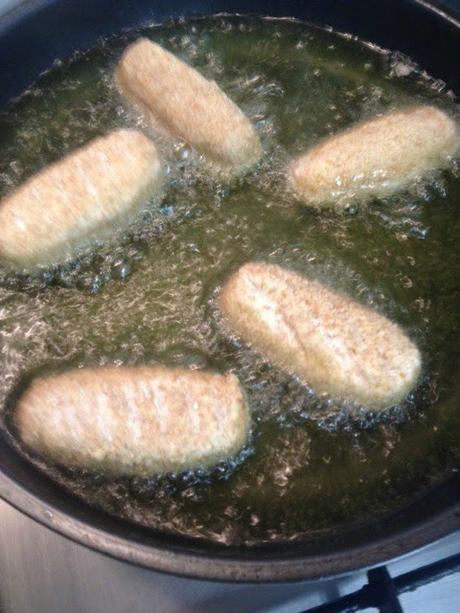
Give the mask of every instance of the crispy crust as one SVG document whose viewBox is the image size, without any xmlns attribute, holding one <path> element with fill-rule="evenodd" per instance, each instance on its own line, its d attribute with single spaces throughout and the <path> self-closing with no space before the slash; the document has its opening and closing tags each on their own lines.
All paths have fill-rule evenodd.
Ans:
<svg viewBox="0 0 460 613">
<path fill-rule="evenodd" d="M 262 149 L 255 129 L 243 113 L 213 81 L 208 81 L 194 69 L 181 61 L 173 55 L 147 39 L 141 38 L 126 49 L 118 65 L 115 76 L 118 87 L 125 99 L 143 113 L 147 120 L 155 129 L 185 141 L 223 168 L 237 172 L 255 164 L 262 155 Z"/>
<path fill-rule="evenodd" d="M 400 402 L 414 386 L 420 374 L 421 362 L 419 351 L 398 326 L 374 311 L 359 304 L 346 297 L 300 275 L 277 266 L 260 263 L 249 263 L 240 268 L 225 284 L 218 298 L 218 304 L 230 327 L 256 350 L 278 366 L 296 375 L 319 392 L 326 392 L 341 400 L 351 400 L 371 408 L 385 408 Z"/>
<path fill-rule="evenodd" d="M 22 440 L 35 451 L 63 465 L 93 468 L 116 474 L 153 474 L 212 465 L 238 452 L 246 441 L 250 425 L 249 410 L 244 392 L 236 376 L 158 367 L 105 367 L 74 370 L 55 376 L 35 380 L 19 400 L 15 414 L 15 420 Z"/>
<path fill-rule="evenodd" d="M 380 197 L 388 195 L 408 185 L 431 170 L 446 166 L 450 158 L 460 149 L 460 133 L 456 124 L 447 114 L 431 106 L 420 106 L 386 114 L 357 124 L 327 139 L 293 161 L 289 166 L 288 173 L 290 185 L 301 198 L 311 205 L 328 205 L 342 208 L 353 199 L 365 200 L 375 196 Z"/>
<path fill-rule="evenodd" d="M 161 182 L 160 162 L 154 144 L 141 133 L 135 130 L 119 129 L 95 140 L 34 175 L 0 204 L 0 255 L 16 265 L 31 266 L 53 263 L 74 255 L 76 250 L 110 231 L 114 224 L 121 224 L 132 210 L 144 203 L 158 189 Z"/>
</svg>

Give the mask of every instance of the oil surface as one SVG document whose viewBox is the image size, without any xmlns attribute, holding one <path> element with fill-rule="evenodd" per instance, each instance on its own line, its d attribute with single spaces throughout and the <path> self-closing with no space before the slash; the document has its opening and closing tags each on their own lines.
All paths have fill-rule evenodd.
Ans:
<svg viewBox="0 0 460 613">
<path fill-rule="evenodd" d="M 208 472 L 119 480 L 61 469 L 32 456 L 29 460 L 82 499 L 128 521 L 231 544 L 299 538 L 394 510 L 446 477 L 460 463 L 459 357 L 460 353 L 460 215 L 460 181 L 457 167 L 428 178 L 408 191 L 339 216 L 304 208 L 287 192 L 284 171 L 287 161 L 325 136 L 375 113 L 416 103 L 430 102 L 458 117 L 458 108 L 442 84 L 422 74 L 407 59 L 379 51 L 352 39 L 291 21 L 217 17 L 149 27 L 109 41 L 63 65 L 58 63 L 0 116 L 0 189 L 6 194 L 38 169 L 115 126 L 135 125 L 149 132 L 138 116 L 124 109 L 112 82 L 113 69 L 126 45 L 140 35 L 149 36 L 217 82 L 255 123 L 267 153 L 255 172 L 228 183 L 209 171 L 204 161 L 183 144 L 155 137 L 165 161 L 166 189 L 162 205 L 151 203 L 124 235 L 69 264 L 31 276 L 0 270 L 1 378 L 2 428 L 18 451 L 25 454 L 11 427 L 6 399 L 24 378 L 57 369 L 100 364 L 161 364 L 235 372 L 248 392 L 254 423 L 250 443 L 239 457 Z M 277 263 L 315 277 L 399 322 L 422 350 L 425 372 L 421 384 L 403 405 L 379 414 L 332 403 L 267 363 L 223 330 L 213 302 L 221 282 L 240 264 L 254 259 Z"/>
</svg>

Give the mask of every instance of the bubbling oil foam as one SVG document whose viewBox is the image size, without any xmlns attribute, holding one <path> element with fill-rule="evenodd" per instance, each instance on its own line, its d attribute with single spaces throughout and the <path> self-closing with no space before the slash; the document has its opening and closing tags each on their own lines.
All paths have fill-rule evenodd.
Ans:
<svg viewBox="0 0 460 613">
<path fill-rule="evenodd" d="M 89 503 L 132 522 L 227 544 L 293 539 L 355 521 L 394 508 L 447 474 L 460 458 L 460 418 L 454 406 L 455 360 L 460 355 L 458 307 L 458 203 L 460 183 L 454 172 L 435 173 L 410 191 L 339 216 L 301 208 L 286 188 L 284 170 L 289 159 L 356 120 L 408 104 L 430 102 L 458 117 L 458 110 L 446 89 L 406 59 L 294 21 L 217 17 L 149 27 L 106 41 L 94 50 L 54 67 L 3 114 L 0 173 L 3 195 L 13 189 L 34 172 L 110 128 L 133 125 L 154 137 L 164 161 L 167 187 L 163 203 L 149 207 L 126 233 L 64 265 L 27 276 L 0 270 L 1 371 L 0 400 L 5 432 L 12 444 L 51 477 Z M 58 369 L 110 363 L 119 365 L 156 364 L 235 372 L 248 392 L 254 424 L 250 442 L 238 457 L 207 471 L 147 478 L 109 480 L 102 475 L 62 469 L 27 454 L 15 437 L 8 398 L 24 378 Z M 344 292 L 401 324 L 418 345 L 424 357 L 424 377 L 418 389 L 400 406 L 383 413 L 335 403 L 274 368 L 224 329 L 215 308 L 215 294 L 231 271 L 249 260 L 263 260 L 289 267 Z M 112 81 L 113 70 L 124 47 L 139 35 L 149 36 L 217 82 L 255 124 L 267 153 L 254 172 L 229 182 L 211 172 L 205 161 L 186 145 L 151 133 L 140 117 L 124 108 Z"/>
</svg>

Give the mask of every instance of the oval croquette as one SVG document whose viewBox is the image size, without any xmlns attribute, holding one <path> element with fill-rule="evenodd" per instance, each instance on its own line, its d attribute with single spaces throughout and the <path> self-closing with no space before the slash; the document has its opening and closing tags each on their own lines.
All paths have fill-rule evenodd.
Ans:
<svg viewBox="0 0 460 613">
<path fill-rule="evenodd" d="M 237 173 L 257 163 L 262 154 L 262 148 L 256 132 L 251 123 L 241 110 L 230 100 L 214 81 L 207 80 L 198 72 L 158 45 L 142 37 L 126 49 L 118 65 L 116 72 L 116 82 L 123 96 L 143 113 L 148 122 L 157 130 L 185 141 L 224 170 Z"/>
<path fill-rule="evenodd" d="M 376 312 L 321 284 L 275 265 L 259 263 L 248 263 L 234 273 L 224 285 L 218 298 L 218 304 L 229 326 L 243 339 L 270 361 L 298 377 L 320 393 L 325 392 L 340 400 L 350 400 L 370 408 L 385 408 L 399 403 L 414 386 L 420 374 L 421 362 L 419 351 L 398 326 Z"/>
<path fill-rule="evenodd" d="M 161 164 L 154 144 L 139 131 L 124 129 L 119 129 L 93 141 L 57 162 L 48 166 L 33 176 L 0 203 L 0 256 L 16 267 L 31 267 L 54 264 L 74 256 L 79 249 L 104 236 L 126 223 L 134 209 L 139 207 L 158 190 L 161 183 Z"/>
<path fill-rule="evenodd" d="M 394 111 L 357 124 L 346 130 L 328 138 L 292 162 L 288 171 L 289 182 L 296 194 L 308 204 L 315 206 L 328 206 L 342 209 L 353 200 L 366 200 L 373 197 L 384 197 L 408 186 L 431 170 L 444 167 L 460 147 L 460 132 L 457 125 L 447 114 L 432 106 L 420 106 L 399 111 Z"/>
<path fill-rule="evenodd" d="M 35 380 L 19 399 L 15 413 L 15 421 L 21 438 L 28 446 L 49 459 L 63 465 L 95 469 L 114 474 L 150 474 L 212 466 L 239 451 L 246 441 L 250 424 L 249 411 L 244 392 L 236 376 L 160 367 L 109 367 L 78 369 L 61 374 Z"/>
</svg>

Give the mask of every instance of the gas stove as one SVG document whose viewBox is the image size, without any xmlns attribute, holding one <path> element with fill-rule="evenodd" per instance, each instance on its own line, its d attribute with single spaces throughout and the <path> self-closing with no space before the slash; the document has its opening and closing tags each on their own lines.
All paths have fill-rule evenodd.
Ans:
<svg viewBox="0 0 460 613">
<path fill-rule="evenodd" d="M 208 611 L 215 613 L 246 612 L 298 613 L 311 610 L 326 613 L 348 611 L 383 611 L 387 613 L 460 613 L 460 532 L 449 536 L 436 543 L 376 569 L 364 570 L 342 577 L 313 582 L 284 584 L 236 585 L 179 578 L 139 568 L 105 556 L 72 542 L 31 520 L 0 500 L 0 612 L 5 613 L 107 613 L 181 612 Z"/>
</svg>

